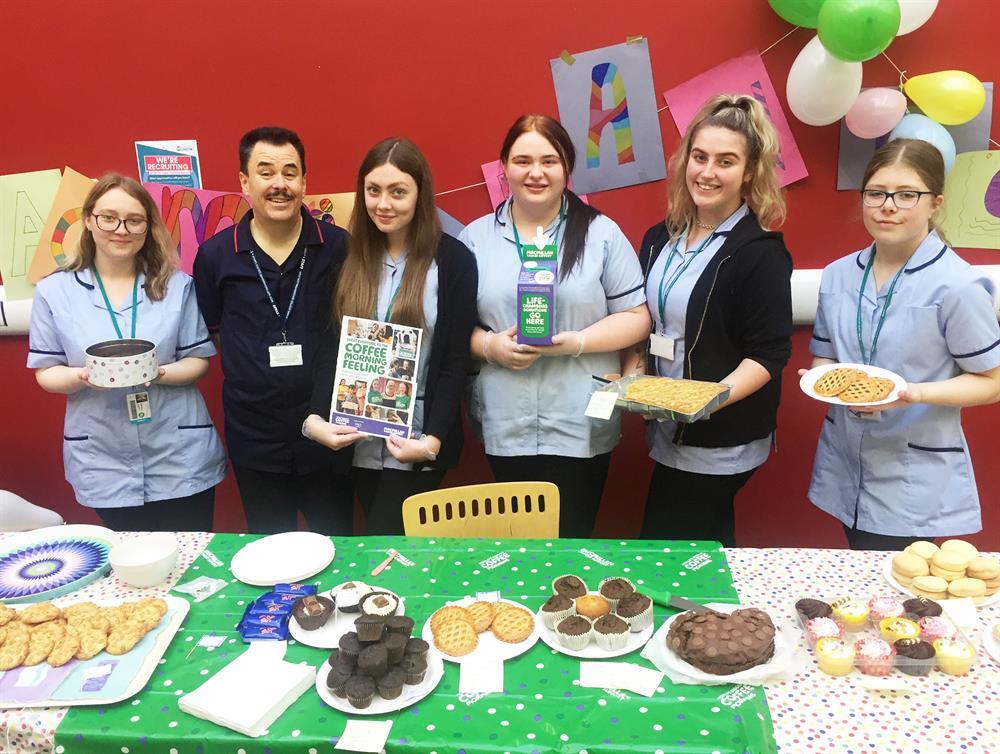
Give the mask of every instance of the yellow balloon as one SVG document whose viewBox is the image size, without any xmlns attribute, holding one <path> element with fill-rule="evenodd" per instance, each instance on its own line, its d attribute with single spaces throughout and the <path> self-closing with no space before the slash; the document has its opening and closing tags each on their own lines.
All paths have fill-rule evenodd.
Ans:
<svg viewBox="0 0 1000 754">
<path fill-rule="evenodd" d="M 985 88 L 977 78 L 967 72 L 955 70 L 947 70 L 916 76 L 907 80 L 904 85 L 904 90 L 908 97 L 931 119 L 945 125 L 958 125 L 969 121 L 979 114 L 985 103 Z"/>
</svg>

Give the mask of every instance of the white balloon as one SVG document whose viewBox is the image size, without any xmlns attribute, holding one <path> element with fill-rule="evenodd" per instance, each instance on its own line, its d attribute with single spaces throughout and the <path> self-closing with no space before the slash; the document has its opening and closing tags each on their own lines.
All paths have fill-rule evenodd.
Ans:
<svg viewBox="0 0 1000 754">
<path fill-rule="evenodd" d="M 920 27 L 928 20 L 935 10 L 938 4 L 938 0 L 899 0 L 901 14 L 900 25 L 897 32 L 897 36 L 909 33 Z"/>
<path fill-rule="evenodd" d="M 861 90 L 862 76 L 862 62 L 849 62 L 840 60 L 830 55 L 823 46 L 818 36 L 814 36 L 805 46 L 793 62 L 787 78 L 786 93 L 789 106 L 796 118 L 806 124 L 819 126 L 831 124 L 843 117 L 851 107 Z"/>
</svg>

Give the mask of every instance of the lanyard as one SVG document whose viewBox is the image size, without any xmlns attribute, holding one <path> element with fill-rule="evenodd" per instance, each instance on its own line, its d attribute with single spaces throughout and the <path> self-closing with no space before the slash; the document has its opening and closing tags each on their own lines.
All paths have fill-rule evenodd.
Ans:
<svg viewBox="0 0 1000 754">
<path fill-rule="evenodd" d="M 399 293 L 403 281 L 401 276 L 400 280 L 392 294 L 387 308 L 385 316 L 383 321 L 390 322 L 395 301 Z M 375 302 L 373 319 L 378 320 L 377 301 Z"/>
<path fill-rule="evenodd" d="M 717 234 L 713 232 L 699 245 L 677 269 L 664 289 L 667 273 L 671 262 L 677 252 L 680 239 L 674 243 L 666 261 L 663 274 L 660 282 L 658 296 L 658 304 L 661 326 L 666 329 L 665 304 L 672 289 L 697 255 L 701 253 Z"/>
<path fill-rule="evenodd" d="M 859 294 L 856 318 L 857 337 L 863 363 L 867 365 L 873 363 L 878 340 L 892 300 L 898 280 L 905 269 L 905 264 L 897 271 L 890 284 L 885 303 L 873 335 L 870 354 L 866 357 L 862 333 L 862 299 L 875 256 L 874 246 L 864 271 Z"/>
<path fill-rule="evenodd" d="M 288 320 L 294 306 L 306 261 L 307 251 L 308 247 L 304 247 L 296 279 L 289 302 L 288 308 L 284 316 L 282 316 L 270 291 L 265 280 L 260 266 L 256 258 L 252 245 L 249 252 L 257 273 L 266 293 L 271 306 L 274 312 L 281 323 L 282 338 L 284 342 L 288 343 L 287 330 L 287 326 Z"/>
<path fill-rule="evenodd" d="M 521 243 L 518 231 L 513 216 L 513 204 L 512 202 L 510 216 L 513 229 L 514 237 L 517 250 L 520 259 L 522 263 L 528 261 L 526 253 Z M 559 215 L 559 222 L 554 233 L 553 242 L 557 249 L 559 244 L 559 236 L 565 217 L 565 213 L 561 205 Z"/>
<path fill-rule="evenodd" d="M 119 339 L 125 339 L 119 326 L 108 296 L 99 273 L 95 265 L 93 272 L 105 302 L 106 308 Z M 132 301 L 132 313 L 131 338 L 136 339 L 137 305 L 138 277 L 137 274 L 134 279 Z"/>
</svg>

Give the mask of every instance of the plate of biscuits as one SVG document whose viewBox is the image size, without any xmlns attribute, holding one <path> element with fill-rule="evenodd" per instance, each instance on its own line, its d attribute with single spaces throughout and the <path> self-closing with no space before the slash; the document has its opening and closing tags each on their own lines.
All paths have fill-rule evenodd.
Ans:
<svg viewBox="0 0 1000 754">
<path fill-rule="evenodd" d="M 503 599 L 494 602 L 468 597 L 446 604 L 433 613 L 423 626 L 422 638 L 436 648 L 446 660 L 459 663 L 467 659 L 487 655 L 503 660 L 515 657 L 528 650 L 539 639 L 539 627 L 533 613 L 521 603 Z"/>
<path fill-rule="evenodd" d="M 984 629 L 982 635 L 982 643 L 985 650 L 996 663 L 1000 666 L 1000 621 Z"/>
<path fill-rule="evenodd" d="M 907 384 L 902 377 L 889 370 L 874 366 L 848 363 L 823 364 L 809 370 L 800 378 L 800 387 L 805 394 L 814 399 L 831 404 L 853 407 L 885 405 L 897 401 L 900 390 L 905 390 Z"/>
<path fill-rule="evenodd" d="M 942 542 L 940 546 L 928 541 L 914 542 L 902 551 L 888 556 L 883 563 L 883 574 L 887 581 L 898 590 L 909 595 L 936 600 L 971 598 L 978 608 L 1000 603 L 1000 560 L 990 555 L 980 553 L 974 545 L 963 540 L 952 539 Z"/>
</svg>

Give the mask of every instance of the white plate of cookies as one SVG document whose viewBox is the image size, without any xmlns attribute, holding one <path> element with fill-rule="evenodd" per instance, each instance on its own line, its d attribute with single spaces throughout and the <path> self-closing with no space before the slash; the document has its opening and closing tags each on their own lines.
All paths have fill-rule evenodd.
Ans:
<svg viewBox="0 0 1000 754">
<path fill-rule="evenodd" d="M 901 592 L 914 596 L 923 596 L 936 601 L 954 598 L 971 598 L 978 608 L 1000 603 L 1000 560 L 993 556 L 980 553 L 973 545 L 963 540 L 953 539 L 944 541 L 940 546 L 928 541 L 918 541 L 908 546 L 904 551 L 887 556 L 883 564 L 883 574 L 887 581 Z"/>
<path fill-rule="evenodd" d="M 874 406 L 889 404 L 897 400 L 900 391 L 905 389 L 907 384 L 903 378 L 893 372 L 876 366 L 848 363 L 823 364 L 808 370 L 800 379 L 800 387 L 805 394 L 812 398 L 823 402 L 851 407 Z"/>
<path fill-rule="evenodd" d="M 539 637 L 539 623 L 532 612 L 521 603 L 503 599 L 496 601 L 477 600 L 474 596 L 465 598 L 448 603 L 433 613 L 424 624 L 421 637 L 439 651 L 444 659 L 461 664 L 467 659 L 489 656 L 502 660 L 510 659 L 523 653 L 536 643 Z"/>
<path fill-rule="evenodd" d="M 985 650 L 998 665 L 1000 665 L 1000 622 L 987 626 L 982 633 L 982 643 Z"/>
</svg>

